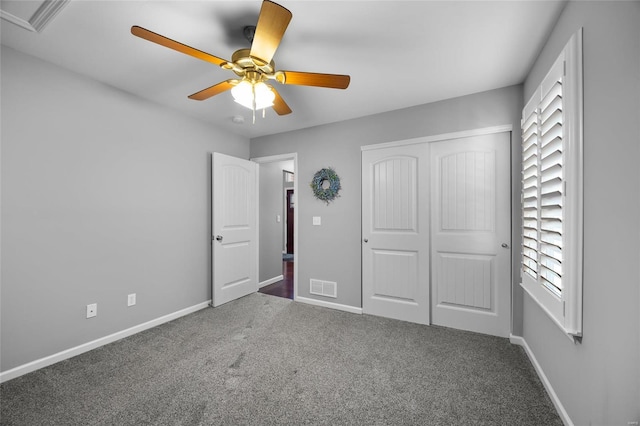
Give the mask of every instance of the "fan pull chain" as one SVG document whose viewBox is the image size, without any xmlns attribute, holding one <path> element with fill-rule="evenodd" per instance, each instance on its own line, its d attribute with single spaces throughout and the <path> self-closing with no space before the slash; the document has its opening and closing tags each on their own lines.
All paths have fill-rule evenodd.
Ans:
<svg viewBox="0 0 640 426">
<path fill-rule="evenodd" d="M 256 125 L 255 124 L 255 115 L 256 105 L 256 101 L 255 84 L 252 84 L 252 124 Z"/>
</svg>

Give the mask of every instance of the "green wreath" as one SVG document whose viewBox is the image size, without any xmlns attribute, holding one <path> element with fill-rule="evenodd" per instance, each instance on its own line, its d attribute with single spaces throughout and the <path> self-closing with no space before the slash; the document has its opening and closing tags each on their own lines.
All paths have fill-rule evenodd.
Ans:
<svg viewBox="0 0 640 426">
<path fill-rule="evenodd" d="M 324 168 L 316 172 L 310 184 L 310 186 L 316 198 L 325 202 L 328 204 L 340 195 L 337 194 L 341 188 L 340 182 L 340 178 L 332 168 Z"/>
</svg>

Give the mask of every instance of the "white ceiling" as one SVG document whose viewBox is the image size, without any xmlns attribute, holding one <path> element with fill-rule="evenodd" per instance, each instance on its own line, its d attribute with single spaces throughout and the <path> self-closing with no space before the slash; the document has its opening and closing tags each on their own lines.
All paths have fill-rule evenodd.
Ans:
<svg viewBox="0 0 640 426">
<path fill-rule="evenodd" d="M 251 125 L 251 111 L 236 104 L 228 91 L 205 101 L 188 100 L 188 95 L 234 76 L 232 72 L 131 35 L 130 26 L 137 25 L 228 60 L 236 49 L 249 46 L 241 34 L 244 26 L 255 25 L 261 4 L 260 0 L 228 1 L 166 1 L 156 0 L 112 1 L 69 1 L 40 32 L 30 31 L 6 20 L 1 21 L 1 43 L 125 91 L 213 124 L 228 131 L 251 138 L 384 112 L 521 83 L 525 77 L 565 4 L 564 0 L 540 1 L 310 1 L 279 0 L 294 16 L 274 58 L 277 69 L 343 74 L 351 75 L 351 86 L 345 90 L 275 85 L 294 113 L 282 117 L 269 110 L 265 119 L 260 116 Z M 27 23 L 42 2 L 1 1 L 2 11 L 21 16 Z M 244 115 L 245 124 L 234 124 L 230 119 L 235 115 Z"/>
</svg>

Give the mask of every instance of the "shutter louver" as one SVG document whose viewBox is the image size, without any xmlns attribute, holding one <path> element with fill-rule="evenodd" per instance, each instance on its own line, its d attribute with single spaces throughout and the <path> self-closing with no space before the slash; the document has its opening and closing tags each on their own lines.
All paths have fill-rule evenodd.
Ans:
<svg viewBox="0 0 640 426">
<path fill-rule="evenodd" d="M 523 158 L 522 184 L 523 188 L 523 228 L 522 265 L 523 271 L 560 298 L 562 289 L 563 203 L 564 182 L 563 169 L 563 104 L 561 75 L 549 82 L 546 93 L 542 93 L 538 104 L 534 104 L 535 108 L 525 108 L 525 111 L 531 110 L 522 122 Z"/>
<path fill-rule="evenodd" d="M 538 233 L 538 155 L 538 147 L 539 143 L 538 134 L 538 115 L 536 109 L 529 116 L 525 118 L 522 127 L 523 170 L 522 174 L 523 196 L 523 229 L 522 264 L 523 272 L 529 274 L 532 278 L 537 279 L 539 270 L 538 265 L 538 242 L 539 238 Z"/>
<path fill-rule="evenodd" d="M 540 108 L 540 234 L 539 273 L 542 280 L 542 284 L 559 297 L 562 291 L 563 201 L 563 118 L 562 83 L 559 79 L 543 97 Z"/>
</svg>

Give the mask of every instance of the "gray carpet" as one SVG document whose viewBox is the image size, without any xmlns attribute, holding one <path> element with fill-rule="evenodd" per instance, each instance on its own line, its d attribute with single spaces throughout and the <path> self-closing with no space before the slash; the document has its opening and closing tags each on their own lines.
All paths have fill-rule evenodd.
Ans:
<svg viewBox="0 0 640 426">
<path fill-rule="evenodd" d="M 356 315 L 308 305 L 257 293 L 214 309 L 209 308 L 2 384 L 0 388 L 1 425 L 317 425 L 563 425 L 522 349 L 504 339 L 433 326 L 429 327 L 365 315 Z"/>
</svg>

